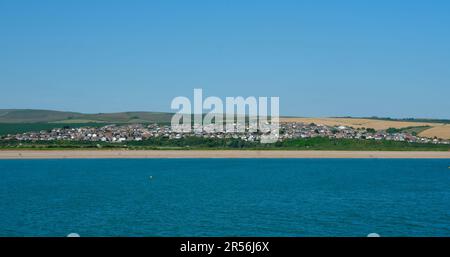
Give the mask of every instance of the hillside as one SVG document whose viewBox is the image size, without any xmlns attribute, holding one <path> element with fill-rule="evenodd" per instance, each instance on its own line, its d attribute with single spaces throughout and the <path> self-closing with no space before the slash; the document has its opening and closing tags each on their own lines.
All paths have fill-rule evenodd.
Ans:
<svg viewBox="0 0 450 257">
<path fill-rule="evenodd" d="M 45 110 L 17 109 L 0 109 L 0 123 L 139 123 L 170 122 L 172 115 L 171 113 L 151 112 L 133 112 L 111 113 L 86 114 L 74 112 L 68 112 Z"/>
</svg>

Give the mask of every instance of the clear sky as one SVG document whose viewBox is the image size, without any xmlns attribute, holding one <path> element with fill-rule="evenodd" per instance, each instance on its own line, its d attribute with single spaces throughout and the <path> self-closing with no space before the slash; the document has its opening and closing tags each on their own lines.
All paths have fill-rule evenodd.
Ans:
<svg viewBox="0 0 450 257">
<path fill-rule="evenodd" d="M 170 1 L 44 1 L 0 0 L 0 108 L 35 108 L 85 112 L 146 111 L 169 111 L 172 98 L 180 95 L 192 97 L 194 88 L 203 88 L 205 96 L 280 96 L 280 114 L 304 116 L 372 116 L 450 118 L 450 1 L 373 0 L 311 1 Z"/>
</svg>

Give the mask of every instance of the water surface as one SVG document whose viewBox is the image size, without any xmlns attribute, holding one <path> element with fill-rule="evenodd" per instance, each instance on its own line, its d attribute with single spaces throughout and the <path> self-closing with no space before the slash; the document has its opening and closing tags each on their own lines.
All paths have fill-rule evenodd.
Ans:
<svg viewBox="0 0 450 257">
<path fill-rule="evenodd" d="M 0 160 L 0 236 L 64 236 L 73 231 L 84 236 L 364 236 L 372 232 L 387 236 L 450 236 L 450 159 L 421 160 L 401 159 L 281 159 L 116 159 L 72 160 Z"/>
</svg>

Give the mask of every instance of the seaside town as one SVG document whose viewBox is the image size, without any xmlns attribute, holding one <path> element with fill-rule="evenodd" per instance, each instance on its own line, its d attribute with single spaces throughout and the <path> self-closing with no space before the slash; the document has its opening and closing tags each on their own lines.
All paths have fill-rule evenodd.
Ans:
<svg viewBox="0 0 450 257">
<path fill-rule="evenodd" d="M 198 137 L 224 139 L 230 138 L 239 139 L 252 142 L 260 142 L 262 133 L 258 132 L 250 132 L 247 126 L 244 133 L 206 132 L 212 130 L 205 127 L 202 131 L 198 132 L 181 133 L 173 131 L 170 125 L 149 124 L 128 124 L 126 125 L 109 125 L 101 127 L 88 127 L 72 128 L 68 126 L 61 128 L 55 128 L 47 131 L 29 132 L 11 135 L 11 134 L 0 137 L 3 140 L 32 141 L 52 141 L 57 140 L 102 142 L 121 143 L 129 141 L 140 141 L 160 137 L 174 140 L 193 136 Z M 280 126 L 278 140 L 309 138 L 320 137 L 343 139 L 380 140 L 389 140 L 419 143 L 450 144 L 450 140 L 435 138 L 420 137 L 415 133 L 409 133 L 401 130 L 393 132 L 386 130 L 375 131 L 374 129 L 366 128 L 354 128 L 346 126 L 329 126 L 311 123 L 311 124 L 293 122 L 291 123 L 281 123 Z"/>
</svg>

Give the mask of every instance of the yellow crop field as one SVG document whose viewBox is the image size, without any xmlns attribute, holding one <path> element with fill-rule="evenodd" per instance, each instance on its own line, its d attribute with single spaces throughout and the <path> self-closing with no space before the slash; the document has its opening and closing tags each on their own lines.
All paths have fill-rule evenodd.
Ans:
<svg viewBox="0 0 450 257">
<path fill-rule="evenodd" d="M 442 125 L 433 127 L 424 131 L 420 133 L 419 132 L 419 136 L 428 137 L 435 137 L 446 139 L 450 139 L 450 125 L 446 124 L 448 125 Z"/>
</svg>

